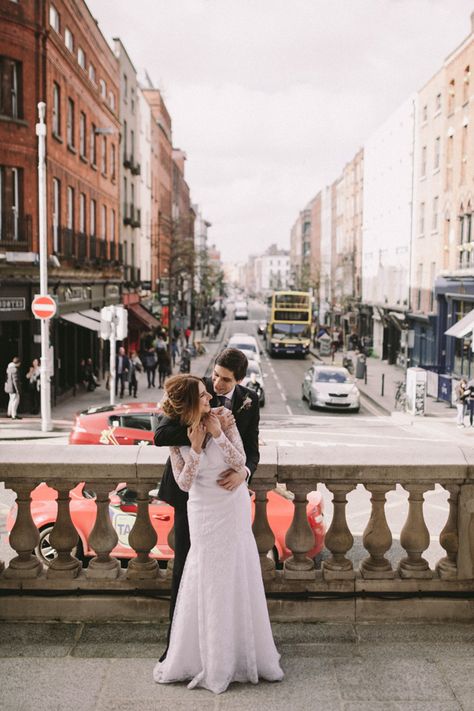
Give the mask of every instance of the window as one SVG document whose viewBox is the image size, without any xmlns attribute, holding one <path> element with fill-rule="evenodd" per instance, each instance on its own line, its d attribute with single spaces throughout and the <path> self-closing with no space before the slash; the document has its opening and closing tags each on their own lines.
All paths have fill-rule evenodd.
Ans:
<svg viewBox="0 0 474 711">
<path fill-rule="evenodd" d="M 435 113 L 439 113 L 441 110 L 441 106 L 442 102 L 441 97 L 441 93 L 438 93 L 435 100 Z"/>
<path fill-rule="evenodd" d="M 83 70 L 85 71 L 86 67 L 86 61 L 85 54 L 82 48 L 80 46 L 78 49 L 78 63 Z"/>
<path fill-rule="evenodd" d="M 74 115 L 75 111 L 74 102 L 71 98 L 68 98 L 67 123 L 67 143 L 68 147 L 74 148 L 75 144 L 75 138 L 74 131 L 75 133 L 74 119 Z"/>
<path fill-rule="evenodd" d="M 431 264 L 430 283 L 430 310 L 432 313 L 434 306 L 434 293 L 435 289 L 436 267 L 436 262 L 432 262 Z"/>
<path fill-rule="evenodd" d="M 125 119 L 123 122 L 123 157 L 124 163 L 127 159 L 127 123 Z"/>
<path fill-rule="evenodd" d="M 74 50 L 74 42 L 72 32 L 67 28 L 66 27 L 64 37 L 66 49 L 67 48 L 72 54 Z"/>
<path fill-rule="evenodd" d="M 420 236 L 424 236 L 425 222 L 425 203 L 423 202 L 421 203 L 420 203 L 419 224 L 419 232 Z"/>
<path fill-rule="evenodd" d="M 438 230 L 438 205 L 439 201 L 438 196 L 437 196 L 433 198 L 433 204 L 432 225 L 432 231 L 435 232 Z"/>
<path fill-rule="evenodd" d="M 50 3 L 49 14 L 49 19 L 50 25 L 59 35 L 60 29 L 60 17 L 58 12 L 54 5 Z"/>
<path fill-rule="evenodd" d="M 127 178 L 125 176 L 123 179 L 123 214 L 124 218 L 128 218 L 128 207 L 127 203 L 128 195 Z"/>
<path fill-rule="evenodd" d="M 427 146 L 423 146 L 422 148 L 421 167 L 421 177 L 426 177 L 427 159 Z"/>
<path fill-rule="evenodd" d="M 112 180 L 115 181 L 116 177 L 116 148 L 114 143 L 112 143 L 111 146 L 110 166 L 111 176 Z"/>
<path fill-rule="evenodd" d="M 96 166 L 96 126 L 92 122 L 90 132 L 90 161 L 91 165 Z"/>
<path fill-rule="evenodd" d="M 61 135 L 60 106 L 60 87 L 55 81 L 53 84 L 53 100 L 52 129 L 53 135 L 59 136 Z"/>
<path fill-rule="evenodd" d="M 126 104 L 128 100 L 128 79 L 126 74 L 123 74 L 123 97 Z"/>
<path fill-rule="evenodd" d="M 470 87 L 470 67 L 469 65 L 465 67 L 463 81 L 463 104 L 467 103 L 469 101 Z"/>
<path fill-rule="evenodd" d="M 133 164 L 134 162 L 134 142 L 135 144 L 134 137 L 134 132 L 135 131 L 131 130 L 130 135 L 130 159 Z"/>
<path fill-rule="evenodd" d="M 23 118 L 22 93 L 22 63 L 4 56 L 0 56 L 0 115 L 7 116 L 13 118 Z"/>
<path fill-rule="evenodd" d="M 86 231 L 86 196 L 84 193 L 80 193 L 79 200 L 79 232 L 84 235 Z"/>
<path fill-rule="evenodd" d="M 89 68 L 89 78 L 92 83 L 95 83 L 96 79 L 95 67 L 94 66 L 92 63 L 90 63 Z"/>
<path fill-rule="evenodd" d="M 416 285 L 418 290 L 417 297 L 417 310 L 421 310 L 421 303 L 422 287 L 423 269 L 423 265 L 421 262 L 418 266 L 417 273 L 417 285 Z"/>
<path fill-rule="evenodd" d="M 115 96 L 113 92 L 111 90 L 109 93 L 109 104 L 112 110 L 115 110 Z"/>
<path fill-rule="evenodd" d="M 96 232 L 96 201 L 92 199 L 90 201 L 90 234 L 91 236 L 95 236 Z"/>
<path fill-rule="evenodd" d="M 73 230 L 74 226 L 74 189 L 68 185 L 67 192 L 67 222 L 66 226 L 68 230 Z"/>
<path fill-rule="evenodd" d="M 0 165 L 0 237 L 7 240 L 22 241 L 26 240 L 26 236 L 23 232 L 22 212 L 22 202 L 23 172 L 22 168 L 3 166 Z"/>
<path fill-rule="evenodd" d="M 106 206 L 104 205 L 102 206 L 101 215 L 101 235 L 103 240 L 107 239 L 106 238 L 107 232 L 107 213 Z"/>
<path fill-rule="evenodd" d="M 428 118 L 428 106 L 426 105 L 424 105 L 422 111 L 422 119 L 423 123 L 427 122 Z"/>
<path fill-rule="evenodd" d="M 79 126 L 80 130 L 80 155 L 82 158 L 86 158 L 86 116 L 84 112 L 80 112 L 80 122 Z"/>
<path fill-rule="evenodd" d="M 455 105 L 455 81 L 453 78 L 450 82 L 449 86 L 448 97 L 448 102 L 447 111 L 448 115 L 454 113 Z"/>
<path fill-rule="evenodd" d="M 135 111 L 135 93 L 133 87 L 131 90 L 131 112 L 134 113 Z"/>
<path fill-rule="evenodd" d="M 107 143 L 106 138 L 104 135 L 102 138 L 102 143 L 101 164 L 101 171 L 104 176 L 107 172 Z"/>
<path fill-rule="evenodd" d="M 100 79 L 99 83 L 100 87 L 100 91 L 102 98 L 106 99 L 107 95 L 107 91 L 106 82 L 102 79 Z"/>
<path fill-rule="evenodd" d="M 465 124 L 462 129 L 461 148 L 461 167 L 460 182 L 464 183 L 466 179 L 467 156 L 468 134 L 468 126 L 469 125 Z"/>
<path fill-rule="evenodd" d="M 59 233 L 60 211 L 60 182 L 57 178 L 53 178 L 53 212 L 52 216 L 53 230 L 53 252 L 58 252 L 59 248 Z"/>
<path fill-rule="evenodd" d="M 435 139 L 434 152 L 434 170 L 439 170 L 440 164 L 440 138 L 439 136 Z"/>
<path fill-rule="evenodd" d="M 110 242 L 113 243 L 115 242 L 115 212 L 112 208 L 110 215 Z"/>
</svg>

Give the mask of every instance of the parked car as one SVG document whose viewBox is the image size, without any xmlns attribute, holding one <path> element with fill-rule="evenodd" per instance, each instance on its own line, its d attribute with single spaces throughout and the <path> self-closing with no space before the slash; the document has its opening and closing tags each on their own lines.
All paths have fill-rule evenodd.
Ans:
<svg viewBox="0 0 474 711">
<path fill-rule="evenodd" d="M 125 562 L 136 555 L 129 543 L 129 534 L 136 520 L 137 504 L 134 491 L 128 488 L 125 483 L 121 483 L 110 493 L 109 513 L 113 528 L 117 531 L 118 542 L 111 554 Z M 47 567 L 58 554 L 49 541 L 57 513 L 56 491 L 42 482 L 31 494 L 31 512 L 33 520 L 40 533 L 40 541 L 35 553 Z M 87 564 L 88 559 L 95 555 L 88 542 L 89 536 L 94 524 L 96 516 L 95 493 L 81 483 L 70 492 L 70 506 L 71 518 L 79 536 L 79 542 L 73 553 Z M 268 493 L 267 517 L 275 536 L 275 547 L 270 553 L 276 563 L 281 563 L 292 554 L 285 544 L 285 536 L 293 517 L 292 494 L 281 487 Z M 151 557 L 162 561 L 162 565 L 175 555 L 167 542 L 174 520 L 174 508 L 157 498 L 157 489 L 150 491 L 149 510 L 150 518 L 157 535 L 157 542 L 151 552 Z M 323 515 L 323 501 L 319 492 L 314 491 L 308 494 L 307 515 L 309 524 L 314 534 L 314 545 L 308 555 L 314 559 L 320 554 L 324 545 L 325 529 Z M 16 519 L 17 508 L 15 503 L 11 508 L 7 517 L 7 529 L 10 534 Z M 252 494 L 252 517 L 254 514 L 254 495 Z"/>
<path fill-rule="evenodd" d="M 265 403 L 264 378 L 260 365 L 256 360 L 249 360 L 246 375 L 242 381 L 242 385 L 258 393 L 260 407 L 264 407 Z"/>
<path fill-rule="evenodd" d="M 254 337 L 248 334 L 242 333 L 237 333 L 232 335 L 228 342 L 228 347 L 242 350 L 247 356 L 250 359 L 260 362 L 261 356 L 259 345 Z"/>
<path fill-rule="evenodd" d="M 360 408 L 360 393 L 346 368 L 326 365 L 312 365 L 306 373 L 302 385 L 302 399 L 308 401 L 310 409 L 320 408 L 358 412 Z"/>
<path fill-rule="evenodd" d="M 76 415 L 69 439 L 69 444 L 109 444 L 132 445 L 144 442 L 153 443 L 154 423 L 155 418 L 162 412 L 157 403 L 145 402 L 141 403 L 122 404 L 113 406 L 92 407 Z"/>
</svg>

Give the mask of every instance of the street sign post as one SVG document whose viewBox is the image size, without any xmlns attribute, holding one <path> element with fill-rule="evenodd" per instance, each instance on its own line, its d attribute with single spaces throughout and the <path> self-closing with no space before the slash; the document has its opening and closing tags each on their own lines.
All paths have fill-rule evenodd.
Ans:
<svg viewBox="0 0 474 711">
<path fill-rule="evenodd" d="M 112 305 L 101 308 L 101 317 L 100 336 L 105 340 L 110 340 L 110 355 L 109 366 L 110 378 L 109 382 L 110 402 L 111 406 L 115 404 L 116 365 L 116 340 L 122 340 L 127 337 L 128 329 L 128 313 L 123 306 Z"/>
</svg>

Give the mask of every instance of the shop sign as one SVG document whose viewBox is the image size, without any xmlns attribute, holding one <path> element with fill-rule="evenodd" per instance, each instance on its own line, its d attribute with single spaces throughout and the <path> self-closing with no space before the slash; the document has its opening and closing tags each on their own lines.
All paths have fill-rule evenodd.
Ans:
<svg viewBox="0 0 474 711">
<path fill-rule="evenodd" d="M 4 312 L 19 311 L 26 311 L 26 297 L 0 297 L 0 311 Z"/>
</svg>

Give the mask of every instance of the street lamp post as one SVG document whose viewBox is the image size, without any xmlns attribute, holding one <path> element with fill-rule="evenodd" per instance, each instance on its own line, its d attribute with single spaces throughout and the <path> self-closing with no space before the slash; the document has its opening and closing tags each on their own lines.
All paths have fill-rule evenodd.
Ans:
<svg viewBox="0 0 474 711">
<path fill-rule="evenodd" d="M 39 227 L 39 260 L 40 282 L 40 296 L 48 296 L 47 253 L 47 213 L 46 190 L 46 127 L 45 120 L 46 104 L 42 101 L 38 106 L 39 121 L 36 125 L 36 134 L 38 138 L 38 181 Z M 49 360 L 49 319 L 42 318 L 41 323 L 41 350 L 40 373 L 41 421 L 42 432 L 52 431 L 50 388 L 50 377 L 52 370 Z"/>
</svg>

